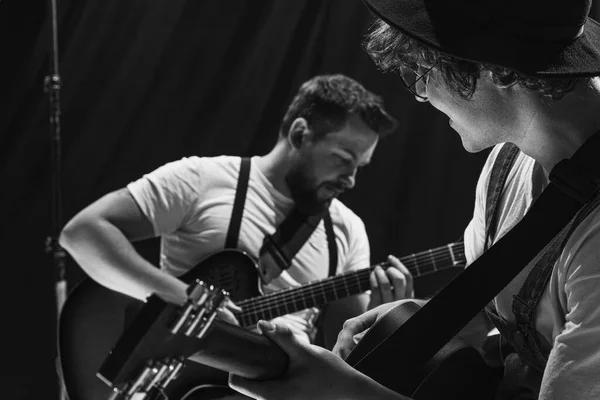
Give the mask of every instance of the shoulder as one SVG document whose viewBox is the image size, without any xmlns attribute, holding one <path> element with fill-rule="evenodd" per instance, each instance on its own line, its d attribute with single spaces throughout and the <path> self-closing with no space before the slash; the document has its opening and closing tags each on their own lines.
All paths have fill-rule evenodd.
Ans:
<svg viewBox="0 0 600 400">
<path fill-rule="evenodd" d="M 134 191 L 139 187 L 155 190 L 159 188 L 174 192 L 179 192 L 183 193 L 190 191 L 200 194 L 213 187 L 228 186 L 235 184 L 239 173 L 239 157 L 228 156 L 206 157 L 191 156 L 172 161 L 167 163 L 146 174 L 141 178 L 129 184 L 130 191 Z"/>
<path fill-rule="evenodd" d="M 240 161 L 240 157 L 224 155 L 223 156 L 207 157 L 192 156 L 188 157 L 184 157 L 181 159 L 168 164 L 167 165 L 171 164 L 181 169 L 198 170 L 203 170 L 208 173 L 213 172 L 217 172 L 221 170 L 239 170 Z"/>
<path fill-rule="evenodd" d="M 339 199 L 335 198 L 331 203 L 329 210 L 332 217 L 332 219 L 340 219 L 343 223 L 345 219 L 362 222 L 361 218 L 353 211 L 342 202 Z"/>
<path fill-rule="evenodd" d="M 178 160 L 170 162 L 159 168 L 157 171 L 163 170 L 168 171 L 185 181 L 210 180 L 211 178 L 227 176 L 229 175 L 237 177 L 239 169 L 239 157 L 229 156 L 203 157 L 192 156 L 188 157 L 184 157 Z"/>
<path fill-rule="evenodd" d="M 505 186 L 511 186 L 516 187 L 524 185 L 529 186 L 536 163 L 534 159 L 525 154 L 516 148 L 516 153 L 506 180 Z M 504 162 L 509 147 L 507 143 L 500 143 L 493 147 L 489 154 L 483 167 L 477 184 L 479 193 L 486 193 L 491 179 L 494 174 L 494 168 Z"/>
<path fill-rule="evenodd" d="M 350 236 L 351 235 L 362 234 L 365 230 L 365 226 L 363 220 L 353 211 L 338 199 L 333 199 L 329 209 L 333 225 L 341 229 Z"/>
<path fill-rule="evenodd" d="M 589 215 L 580 222 L 571 235 L 566 243 L 561 256 L 564 265 L 567 266 L 566 277 L 569 278 L 581 277 L 581 274 L 591 273 L 595 276 L 600 277 L 600 270 L 598 266 L 600 262 L 600 205 L 596 205 Z"/>
</svg>

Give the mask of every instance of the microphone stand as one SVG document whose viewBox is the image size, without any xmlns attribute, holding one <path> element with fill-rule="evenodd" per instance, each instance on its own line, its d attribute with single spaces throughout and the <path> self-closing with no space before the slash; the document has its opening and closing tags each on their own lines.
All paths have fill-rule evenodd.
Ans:
<svg viewBox="0 0 600 400">
<path fill-rule="evenodd" d="M 49 102 L 49 117 L 50 125 L 52 173 L 52 218 L 51 235 L 45 239 L 45 251 L 52 256 L 55 272 L 55 288 L 57 315 L 57 325 L 59 315 L 66 300 L 67 292 L 66 272 L 65 263 L 66 253 L 58 243 L 58 239 L 62 226 L 62 200 L 61 175 L 61 160 L 60 91 L 62 82 L 59 74 L 58 45 L 57 0 L 49 0 L 51 24 L 51 39 L 49 63 L 49 73 L 44 80 L 44 91 L 48 94 Z M 56 369 L 59 380 L 59 400 L 66 399 L 59 363 L 57 358 Z"/>
</svg>

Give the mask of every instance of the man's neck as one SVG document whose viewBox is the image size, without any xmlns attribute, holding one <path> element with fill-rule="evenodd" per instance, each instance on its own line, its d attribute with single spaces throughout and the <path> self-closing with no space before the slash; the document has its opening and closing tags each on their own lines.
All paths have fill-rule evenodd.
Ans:
<svg viewBox="0 0 600 400">
<path fill-rule="evenodd" d="M 287 159 L 287 153 L 284 143 L 278 142 L 272 150 L 266 155 L 258 157 L 256 161 L 256 165 L 275 188 L 277 190 L 286 196 L 291 198 L 291 194 L 288 186 L 285 180 L 285 177 L 288 171 L 289 167 Z"/>
<path fill-rule="evenodd" d="M 536 108 L 531 125 L 523 135 L 515 142 L 524 153 L 530 156 L 540 163 L 548 174 L 557 163 L 565 158 L 570 158 L 586 140 L 600 130 L 600 79 L 595 78 L 590 86 L 584 83 L 578 85 L 574 90 L 558 101 L 542 100 L 537 101 Z"/>
</svg>

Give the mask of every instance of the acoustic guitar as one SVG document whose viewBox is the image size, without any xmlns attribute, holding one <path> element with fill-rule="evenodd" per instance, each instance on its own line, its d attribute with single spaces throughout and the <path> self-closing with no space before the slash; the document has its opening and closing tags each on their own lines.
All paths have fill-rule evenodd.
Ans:
<svg viewBox="0 0 600 400">
<path fill-rule="evenodd" d="M 98 378 L 97 374 L 103 362 L 135 318 L 148 304 L 102 287 L 87 278 L 73 289 L 61 311 L 58 336 L 59 365 L 65 390 L 70 400 L 105 400 L 111 393 L 110 384 Z M 227 249 L 207 257 L 181 278 L 189 283 L 199 280 L 225 290 L 233 301 L 244 310 L 236 316 L 242 328 L 252 328 L 259 319 L 270 319 L 311 307 L 318 307 L 339 299 L 361 293 L 370 289 L 369 274 L 376 265 L 368 268 L 318 280 L 300 286 L 265 294 L 261 294 L 256 261 L 245 252 L 234 249 Z M 215 368 L 207 364 L 185 360 L 177 378 L 166 389 L 164 394 L 171 400 L 191 399 L 187 394 L 194 389 L 197 395 L 200 384 L 209 390 L 212 385 L 226 385 L 227 374 L 220 368 Z M 463 242 L 457 242 L 400 258 L 404 265 L 417 277 L 450 268 L 464 265 L 465 261 Z M 219 320 L 211 330 L 225 329 Z M 203 398 L 218 398 L 216 387 L 215 394 Z M 388 263 L 381 263 L 382 267 L 389 267 Z M 243 351 L 247 351 L 250 346 L 243 346 Z"/>
<path fill-rule="evenodd" d="M 183 306 L 177 306 L 156 295 L 151 296 L 118 340 L 108 356 L 100 366 L 98 375 L 110 388 L 103 398 L 111 400 L 156 400 L 169 398 L 168 387 L 175 383 L 185 361 L 189 363 L 197 363 L 252 379 L 267 379 L 276 378 L 285 374 L 289 360 L 287 354 L 266 337 L 244 328 L 214 319 L 216 305 L 212 300 L 220 296 L 202 282 L 197 282 L 189 301 Z M 393 355 L 393 364 L 387 359 L 375 360 L 380 366 L 371 373 L 379 378 L 384 374 L 394 377 L 392 389 L 417 400 L 452 399 L 459 400 L 492 400 L 502 370 L 488 367 L 476 350 L 465 343 L 459 337 L 455 337 L 424 365 L 414 365 L 402 366 L 402 355 Z M 184 400 L 213 399 L 238 399 L 237 395 L 204 384 L 199 391 L 193 390 L 184 396 Z M 420 308 L 414 301 L 408 301 L 395 307 L 397 317 L 406 321 Z M 368 335 L 372 334 L 385 318 L 381 318 L 368 330 Z M 405 371 L 398 376 L 398 370 Z"/>
</svg>

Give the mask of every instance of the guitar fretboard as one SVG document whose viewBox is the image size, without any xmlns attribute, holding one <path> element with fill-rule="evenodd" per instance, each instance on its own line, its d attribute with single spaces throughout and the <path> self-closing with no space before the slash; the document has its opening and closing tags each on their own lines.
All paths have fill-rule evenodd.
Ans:
<svg viewBox="0 0 600 400">
<path fill-rule="evenodd" d="M 370 267 L 318 280 L 299 286 L 273 292 L 262 296 L 244 300 L 236 303 L 244 310 L 237 317 L 243 327 L 253 327 L 259 319 L 269 320 L 278 316 L 325 304 L 343 298 L 364 292 L 370 289 L 369 276 L 372 270 L 378 265 L 386 268 L 392 265 L 388 261 Z M 465 264 L 464 245 L 461 241 L 399 258 L 402 263 L 406 266 L 415 278 L 449 268 Z"/>
</svg>

